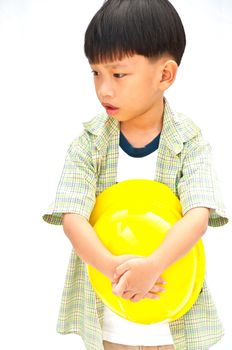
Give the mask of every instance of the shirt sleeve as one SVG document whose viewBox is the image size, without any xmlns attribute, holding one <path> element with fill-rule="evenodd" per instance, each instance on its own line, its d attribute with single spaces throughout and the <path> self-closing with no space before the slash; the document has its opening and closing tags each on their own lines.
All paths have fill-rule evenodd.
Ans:
<svg viewBox="0 0 232 350">
<path fill-rule="evenodd" d="M 70 145 L 67 152 L 63 169 L 60 180 L 58 185 L 54 202 L 49 207 L 42 217 L 45 222 L 56 225 L 61 225 L 63 213 L 76 213 L 83 216 L 88 220 L 94 206 L 96 198 L 95 194 L 96 192 L 96 178 L 94 166 L 92 161 L 90 141 L 85 129 Z"/>
<path fill-rule="evenodd" d="M 185 150 L 183 153 L 184 155 L 182 161 L 182 172 L 180 180 L 178 184 L 178 193 L 184 214 L 191 209 L 197 207 L 206 207 L 210 209 L 209 225 L 215 227 L 225 225 L 228 221 L 228 216 L 227 216 L 222 198 L 219 184 L 216 172 L 214 168 L 212 160 L 211 146 L 202 136 L 200 132 L 198 135 L 184 145 Z"/>
</svg>

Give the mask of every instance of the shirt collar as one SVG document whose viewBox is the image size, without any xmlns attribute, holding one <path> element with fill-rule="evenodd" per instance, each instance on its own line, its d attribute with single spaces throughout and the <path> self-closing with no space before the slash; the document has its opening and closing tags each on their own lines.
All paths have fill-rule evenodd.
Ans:
<svg viewBox="0 0 232 350">
<path fill-rule="evenodd" d="M 164 111 L 163 126 L 161 134 L 160 142 L 166 145 L 171 151 L 175 156 L 181 152 L 184 143 L 198 134 L 200 129 L 188 118 L 183 114 L 174 112 L 171 108 L 166 98 L 164 96 Z M 120 125 L 119 121 L 109 115 L 103 113 L 99 114 L 91 120 L 87 122 L 82 123 L 86 131 L 96 136 L 95 137 L 94 143 L 100 152 L 105 149 L 111 137 L 116 133 L 118 134 L 118 139 L 119 141 Z"/>
</svg>

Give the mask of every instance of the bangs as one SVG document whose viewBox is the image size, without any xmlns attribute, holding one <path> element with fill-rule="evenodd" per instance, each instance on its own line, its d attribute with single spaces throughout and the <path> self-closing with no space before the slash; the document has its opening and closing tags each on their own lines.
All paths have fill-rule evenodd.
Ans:
<svg viewBox="0 0 232 350">
<path fill-rule="evenodd" d="M 87 57 L 90 64 L 104 64 L 108 62 L 116 61 L 120 61 L 125 58 L 127 57 L 131 57 L 138 52 L 134 51 L 136 50 L 132 51 L 131 48 L 129 51 L 127 47 L 121 45 L 121 43 L 118 43 L 118 45 L 112 44 L 106 45 L 105 42 L 100 42 L 97 45 L 95 40 L 95 44 L 91 46 L 86 54 Z"/>
</svg>

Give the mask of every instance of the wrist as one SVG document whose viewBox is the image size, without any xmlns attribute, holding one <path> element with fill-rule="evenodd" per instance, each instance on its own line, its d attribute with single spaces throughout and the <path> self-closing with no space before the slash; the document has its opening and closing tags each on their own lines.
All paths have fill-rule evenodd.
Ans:
<svg viewBox="0 0 232 350">
<path fill-rule="evenodd" d="M 157 271 L 159 275 L 165 270 L 165 265 L 163 263 L 162 259 L 159 255 L 156 251 L 154 252 L 148 256 L 147 255 L 148 264 L 153 267 L 151 268 L 155 270 L 153 271 Z"/>
<path fill-rule="evenodd" d="M 113 279 L 114 272 L 116 267 L 117 267 L 116 256 L 110 253 L 107 257 L 108 258 L 105 258 L 103 263 L 103 267 L 101 271 L 104 275 L 112 281 Z"/>
</svg>

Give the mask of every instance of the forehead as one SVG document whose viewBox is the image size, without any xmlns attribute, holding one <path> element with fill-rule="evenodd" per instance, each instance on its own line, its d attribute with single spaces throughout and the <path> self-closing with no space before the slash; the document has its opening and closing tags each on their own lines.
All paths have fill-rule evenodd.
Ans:
<svg viewBox="0 0 232 350">
<path fill-rule="evenodd" d="M 134 54 L 133 56 L 125 57 L 120 60 L 110 61 L 108 61 L 96 64 L 92 64 L 90 65 L 98 67 L 97 66 L 107 69 L 123 68 L 123 67 L 127 68 L 130 67 L 134 67 L 138 65 L 138 64 L 145 63 L 145 60 L 148 60 L 143 56 Z"/>
</svg>

